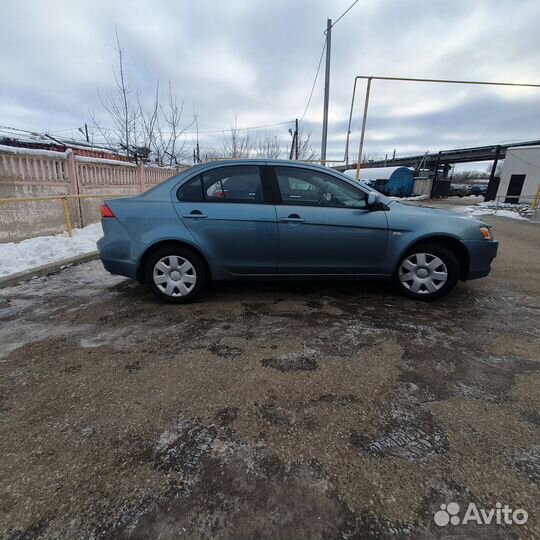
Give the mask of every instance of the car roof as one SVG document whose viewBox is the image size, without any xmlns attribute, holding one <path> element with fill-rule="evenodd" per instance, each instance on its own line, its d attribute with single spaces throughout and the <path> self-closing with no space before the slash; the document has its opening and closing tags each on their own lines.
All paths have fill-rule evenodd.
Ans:
<svg viewBox="0 0 540 540">
<path fill-rule="evenodd" d="M 279 159 L 261 158 L 224 158 L 222 159 L 215 159 L 200 165 L 204 165 L 217 164 L 224 163 L 228 165 L 232 164 L 236 164 L 240 165 L 244 164 L 253 163 L 261 165 L 264 164 L 273 165 L 278 164 L 289 165 L 293 164 L 312 165 L 324 168 L 315 160 L 306 161 L 298 160 Z"/>
<path fill-rule="evenodd" d="M 326 167 L 318 163 L 310 161 L 302 161 L 298 160 L 255 158 L 241 159 L 235 158 L 237 159 L 218 159 L 203 164 L 197 165 L 197 170 L 200 169 L 208 170 L 222 166 L 234 166 L 259 165 L 298 167 L 302 167 L 320 170 L 329 173 L 338 173 L 341 175 L 336 169 Z"/>
</svg>

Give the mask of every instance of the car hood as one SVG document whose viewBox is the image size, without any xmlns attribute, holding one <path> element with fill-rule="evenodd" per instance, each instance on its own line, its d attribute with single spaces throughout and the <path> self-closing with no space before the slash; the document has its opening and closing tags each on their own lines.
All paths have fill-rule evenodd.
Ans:
<svg viewBox="0 0 540 540">
<path fill-rule="evenodd" d="M 392 201 L 390 207 L 391 211 L 394 208 L 400 212 L 407 213 L 412 213 L 417 216 L 420 215 L 426 215 L 450 218 L 461 219 L 483 223 L 482 221 L 471 216 L 458 211 L 447 210 L 433 207 L 404 204 L 397 201 Z"/>
</svg>

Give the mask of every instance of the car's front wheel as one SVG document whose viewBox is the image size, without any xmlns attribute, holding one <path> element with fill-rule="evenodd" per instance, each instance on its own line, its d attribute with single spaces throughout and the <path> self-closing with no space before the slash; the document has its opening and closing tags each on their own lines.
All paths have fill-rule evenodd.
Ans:
<svg viewBox="0 0 540 540">
<path fill-rule="evenodd" d="M 188 303 L 196 299 L 206 283 L 206 268 L 200 257 L 191 250 L 178 246 L 163 247 L 151 254 L 146 263 L 145 270 L 145 276 L 146 282 L 153 293 L 159 298 L 171 303 Z"/>
<path fill-rule="evenodd" d="M 394 276 L 394 281 L 403 294 L 416 299 L 428 301 L 440 298 L 449 293 L 455 286 L 459 278 L 460 270 L 459 262 L 453 252 L 444 246 L 421 244 L 408 251 L 401 259 Z"/>
</svg>

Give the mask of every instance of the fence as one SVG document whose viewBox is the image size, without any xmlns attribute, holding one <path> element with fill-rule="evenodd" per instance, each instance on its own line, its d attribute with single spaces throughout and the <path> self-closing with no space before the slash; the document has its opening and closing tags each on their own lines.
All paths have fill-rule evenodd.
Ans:
<svg viewBox="0 0 540 540">
<path fill-rule="evenodd" d="M 77 156 L 69 149 L 65 152 L 24 149 L 0 146 L 0 199 L 10 199 L 10 204 L 0 204 L 0 242 L 15 241 L 38 235 L 54 234 L 66 230 L 65 215 L 66 205 L 74 227 L 81 227 L 99 220 L 99 204 L 104 193 L 117 196 L 140 193 L 176 174 L 184 169 L 165 169 L 106 159 Z M 64 195 L 64 209 L 60 203 Z"/>
</svg>

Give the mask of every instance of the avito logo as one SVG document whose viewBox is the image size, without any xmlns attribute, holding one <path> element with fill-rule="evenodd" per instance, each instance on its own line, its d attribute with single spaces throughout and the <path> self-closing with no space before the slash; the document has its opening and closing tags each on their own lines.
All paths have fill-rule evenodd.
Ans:
<svg viewBox="0 0 540 540">
<path fill-rule="evenodd" d="M 434 515 L 434 521 L 440 528 L 449 524 L 455 526 L 460 524 L 465 525 L 469 523 L 475 523 L 481 525 L 488 525 L 492 523 L 500 525 L 509 525 L 514 524 L 521 525 L 526 523 L 528 519 L 528 513 L 522 509 L 513 509 L 507 505 L 503 505 L 497 501 L 495 508 L 486 509 L 477 507 L 476 503 L 469 503 L 465 512 L 462 518 L 459 516 L 460 512 L 460 507 L 458 503 L 454 502 L 440 505 L 440 509 Z"/>
</svg>

